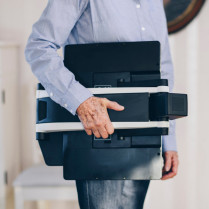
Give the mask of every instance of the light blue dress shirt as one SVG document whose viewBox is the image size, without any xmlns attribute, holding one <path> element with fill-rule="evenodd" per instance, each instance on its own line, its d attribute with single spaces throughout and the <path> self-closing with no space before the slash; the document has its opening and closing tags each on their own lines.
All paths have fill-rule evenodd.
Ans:
<svg viewBox="0 0 209 209">
<path fill-rule="evenodd" d="M 89 97 L 93 96 L 91 92 L 77 81 L 75 79 L 74 74 L 65 68 L 62 57 L 58 56 L 57 49 L 69 44 L 75 44 L 105 42 L 140 41 L 147 41 L 158 40 L 161 44 L 161 77 L 169 80 L 170 91 L 172 91 L 174 82 L 173 73 L 173 67 L 170 53 L 166 20 L 163 5 L 163 0 L 49 0 L 48 4 L 40 18 L 34 25 L 25 50 L 26 59 L 30 65 L 33 72 L 38 79 L 45 88 L 52 100 L 59 104 L 75 115 L 77 107 Z M 169 135 L 163 137 L 163 151 L 173 150 L 176 151 L 175 126 L 175 121 L 170 121 Z"/>
</svg>

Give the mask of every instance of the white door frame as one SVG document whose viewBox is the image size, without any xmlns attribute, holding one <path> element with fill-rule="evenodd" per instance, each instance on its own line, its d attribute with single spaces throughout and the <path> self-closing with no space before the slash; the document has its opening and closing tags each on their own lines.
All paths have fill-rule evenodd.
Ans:
<svg viewBox="0 0 209 209">
<path fill-rule="evenodd" d="M 6 198 L 5 194 L 5 190 L 4 173 L 4 163 L 3 142 L 2 135 L 3 137 L 2 131 L 3 133 L 2 122 L 3 124 L 2 107 L 2 77 L 1 72 L 2 74 L 1 63 L 1 47 L 0 49 L 0 209 L 5 209 L 5 198 Z"/>
</svg>

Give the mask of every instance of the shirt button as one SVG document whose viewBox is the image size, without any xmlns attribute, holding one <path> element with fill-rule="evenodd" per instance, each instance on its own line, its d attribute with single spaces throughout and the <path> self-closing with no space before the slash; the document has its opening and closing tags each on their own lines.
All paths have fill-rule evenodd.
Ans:
<svg viewBox="0 0 209 209">
<path fill-rule="evenodd" d="M 52 91 L 50 94 L 50 97 L 54 96 L 53 95 Z"/>
<path fill-rule="evenodd" d="M 141 30 L 144 31 L 146 30 L 145 27 L 142 27 Z"/>
<path fill-rule="evenodd" d="M 140 4 L 136 4 L 136 8 L 140 8 Z"/>
<path fill-rule="evenodd" d="M 69 106 L 66 104 L 64 104 L 65 108 L 67 108 Z"/>
</svg>

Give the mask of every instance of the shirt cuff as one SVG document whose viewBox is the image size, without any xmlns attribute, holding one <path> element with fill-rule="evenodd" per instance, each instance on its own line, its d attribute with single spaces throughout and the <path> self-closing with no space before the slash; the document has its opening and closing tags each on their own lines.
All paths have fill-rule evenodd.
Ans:
<svg viewBox="0 0 209 209">
<path fill-rule="evenodd" d="M 76 111 L 80 104 L 82 103 L 89 98 L 93 96 L 94 96 L 90 91 L 77 81 L 70 86 L 70 87 L 65 94 L 63 98 L 61 98 L 61 106 L 62 106 L 66 109 L 71 113 L 74 115 L 76 115 Z"/>
<path fill-rule="evenodd" d="M 162 136 L 162 150 L 163 152 L 170 151 L 177 151 L 176 135 L 165 135 L 167 136 Z"/>
</svg>

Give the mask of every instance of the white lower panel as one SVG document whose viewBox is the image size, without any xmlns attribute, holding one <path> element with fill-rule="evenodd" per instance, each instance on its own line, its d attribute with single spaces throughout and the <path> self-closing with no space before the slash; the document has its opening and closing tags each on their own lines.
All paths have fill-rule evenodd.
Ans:
<svg viewBox="0 0 209 209">
<path fill-rule="evenodd" d="M 74 131 L 79 131 L 84 130 L 83 124 L 80 122 L 67 122 L 63 123 L 48 123 L 36 124 L 36 132 L 55 132 Z M 151 121 L 153 122 L 112 122 L 113 125 L 115 129 L 130 129 L 149 128 L 169 128 L 169 121 L 159 121 L 161 122 L 155 121 Z"/>
</svg>

